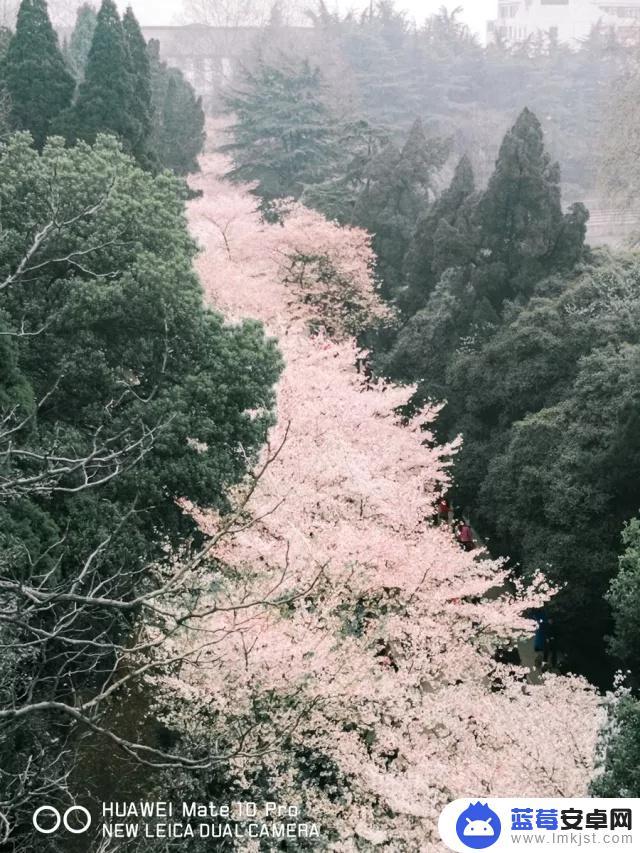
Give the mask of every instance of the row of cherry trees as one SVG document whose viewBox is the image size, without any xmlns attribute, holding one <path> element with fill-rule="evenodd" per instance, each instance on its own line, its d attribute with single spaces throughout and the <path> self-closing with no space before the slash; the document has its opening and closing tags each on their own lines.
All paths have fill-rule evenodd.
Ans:
<svg viewBox="0 0 640 853">
<path fill-rule="evenodd" d="M 387 312 L 376 300 L 374 259 L 368 234 L 356 228 L 343 228 L 296 204 L 278 225 L 262 221 L 249 187 L 232 186 L 221 178 L 228 164 L 213 154 L 194 183 L 204 196 L 191 205 L 191 227 L 204 249 L 198 265 L 208 299 L 229 318 L 254 317 L 277 337 L 287 365 L 278 391 L 278 419 L 259 469 L 237 493 L 241 522 L 216 545 L 214 574 L 200 600 L 196 631 L 186 627 L 172 638 L 177 658 L 191 662 L 160 682 L 163 712 L 171 727 L 183 732 L 181 747 L 196 756 L 209 753 L 229 731 L 242 732 L 242 744 L 223 772 L 222 788 L 256 798 L 261 785 L 268 799 L 297 804 L 308 819 L 320 822 L 332 850 L 437 849 L 437 815 L 446 802 L 459 796 L 584 795 L 593 772 L 600 712 L 598 697 L 581 678 L 548 675 L 534 685 L 523 667 L 496 662 L 495 651 L 532 632 L 524 610 L 542 603 L 550 591 L 543 586 L 491 596 L 506 580 L 505 568 L 482 553 L 464 554 L 447 530 L 429 525 L 434 499 L 448 484 L 447 466 L 458 445 L 435 446 L 428 427 L 438 413 L 426 407 L 407 424 L 396 413 L 414 389 L 364 382 L 354 367 L 359 354 L 352 335 L 369 322 L 384 320 Z M 203 507 L 188 505 L 206 535 L 218 536 L 225 520 Z"/>
</svg>

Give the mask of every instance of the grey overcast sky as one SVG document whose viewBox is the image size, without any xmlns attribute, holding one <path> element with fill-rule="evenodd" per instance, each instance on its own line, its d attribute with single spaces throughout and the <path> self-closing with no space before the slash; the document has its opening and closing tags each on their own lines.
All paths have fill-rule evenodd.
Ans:
<svg viewBox="0 0 640 853">
<path fill-rule="evenodd" d="M 459 6 L 463 7 L 462 18 L 474 32 L 484 36 L 487 19 L 494 17 L 497 6 L 496 0 L 459 0 L 453 3 L 446 0 L 397 0 L 396 5 L 400 8 L 404 8 L 412 16 L 422 20 L 443 5 L 451 10 Z M 146 25 L 158 24 L 159 25 L 173 23 L 179 16 L 182 5 L 181 0 L 119 0 L 119 5 L 124 8 L 128 5 L 132 5 L 141 22 Z M 369 4 L 364 0 L 329 0 L 328 6 L 337 5 L 343 11 L 353 8 L 361 8 Z M 313 5 L 313 0 L 309 0 L 309 5 Z"/>
</svg>

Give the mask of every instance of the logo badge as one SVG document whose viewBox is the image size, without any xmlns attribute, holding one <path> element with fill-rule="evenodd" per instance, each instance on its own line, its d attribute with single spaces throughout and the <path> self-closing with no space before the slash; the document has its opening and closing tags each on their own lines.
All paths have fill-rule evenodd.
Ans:
<svg viewBox="0 0 640 853">
<path fill-rule="evenodd" d="M 50 835 L 56 833 L 59 829 L 62 822 L 67 831 L 72 834 L 82 834 L 88 830 L 91 825 L 92 819 L 90 812 L 82 806 L 76 805 L 69 807 L 62 815 L 57 808 L 50 805 L 44 805 L 37 808 L 34 813 L 32 819 L 34 828 L 41 834 Z M 83 824 L 78 826 L 74 825 L 70 822 L 70 817 L 76 813 L 77 811 L 84 820 Z M 43 825 L 41 818 L 46 815 L 48 819 L 46 825 Z M 52 819 L 52 823 L 48 822 Z"/>
<path fill-rule="evenodd" d="M 501 822 L 498 816 L 489 806 L 478 801 L 469 805 L 459 816 L 456 823 L 456 832 L 459 839 L 466 847 L 474 850 L 485 849 L 491 846 L 499 839 L 501 832 Z"/>
</svg>

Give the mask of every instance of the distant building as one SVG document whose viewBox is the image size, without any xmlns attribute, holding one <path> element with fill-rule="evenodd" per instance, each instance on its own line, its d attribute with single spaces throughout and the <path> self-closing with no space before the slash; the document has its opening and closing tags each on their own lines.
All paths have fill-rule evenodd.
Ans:
<svg viewBox="0 0 640 853">
<path fill-rule="evenodd" d="M 622 41 L 640 40 L 640 0 L 498 0 L 498 11 L 496 20 L 488 22 L 487 35 L 490 43 L 500 39 L 508 44 L 521 43 L 540 34 L 544 34 L 563 43 L 576 44 L 587 37 L 594 26 L 599 25 L 612 32 Z"/>
<path fill-rule="evenodd" d="M 286 54 L 303 44 L 311 42 L 315 31 L 309 26 L 284 26 L 274 30 L 251 26 L 225 27 L 193 24 L 180 26 L 143 26 L 142 30 L 146 41 L 158 41 L 160 58 L 170 66 L 179 69 L 201 97 L 206 111 L 214 112 L 219 103 L 220 93 L 236 79 L 241 68 L 250 67 L 258 55 L 262 41 L 268 36 L 269 44 Z M 71 27 L 61 27 L 58 31 L 62 43 L 68 41 L 71 35 Z"/>
<path fill-rule="evenodd" d="M 159 42 L 160 58 L 170 66 L 179 68 L 203 100 L 207 112 L 215 111 L 220 93 L 236 79 L 241 68 L 251 67 L 264 47 L 266 38 L 273 48 L 286 54 L 312 38 L 314 32 L 311 27 L 283 26 L 276 30 L 250 26 L 242 27 L 218 27 L 197 24 L 184 26 L 142 27 L 146 41 L 155 40 Z"/>
<path fill-rule="evenodd" d="M 143 35 L 147 41 L 156 40 L 159 44 L 161 59 L 170 66 L 180 69 L 199 95 L 203 97 L 205 107 L 209 110 L 218 92 L 235 76 L 240 58 L 248 52 L 257 40 L 260 30 L 254 27 L 238 28 L 226 28 L 201 25 L 189 25 L 185 26 L 143 26 Z"/>
</svg>

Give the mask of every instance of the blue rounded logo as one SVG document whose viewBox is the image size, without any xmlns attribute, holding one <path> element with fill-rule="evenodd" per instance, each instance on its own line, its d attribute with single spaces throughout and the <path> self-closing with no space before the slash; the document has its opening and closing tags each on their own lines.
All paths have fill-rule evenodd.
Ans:
<svg viewBox="0 0 640 853">
<path fill-rule="evenodd" d="M 465 846 L 475 850 L 489 848 L 499 839 L 501 832 L 501 822 L 497 814 L 486 804 L 479 802 L 469 805 L 461 814 L 456 823 L 456 832 L 460 840 Z"/>
</svg>

